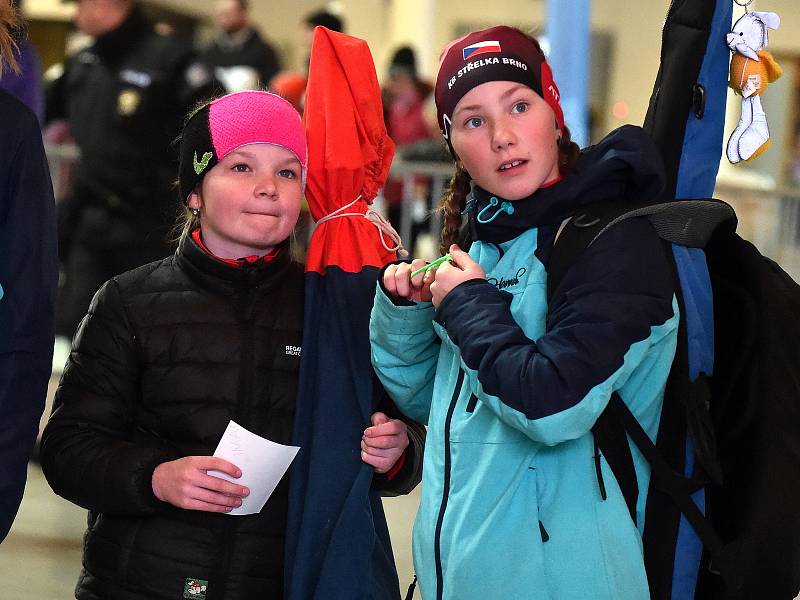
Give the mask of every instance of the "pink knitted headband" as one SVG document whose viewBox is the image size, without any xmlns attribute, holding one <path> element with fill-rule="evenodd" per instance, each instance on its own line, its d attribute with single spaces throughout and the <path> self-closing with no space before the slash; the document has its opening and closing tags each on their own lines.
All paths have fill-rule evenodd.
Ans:
<svg viewBox="0 0 800 600">
<path fill-rule="evenodd" d="M 285 148 L 296 156 L 302 167 L 302 182 L 305 186 L 307 163 L 307 148 L 305 132 L 300 115 L 288 101 L 272 93 L 260 91 L 244 91 L 226 95 L 211 102 L 192 115 L 184 128 L 181 140 L 179 174 L 181 199 L 185 201 L 209 170 L 233 150 L 247 144 L 256 143 L 268 143 Z"/>
</svg>

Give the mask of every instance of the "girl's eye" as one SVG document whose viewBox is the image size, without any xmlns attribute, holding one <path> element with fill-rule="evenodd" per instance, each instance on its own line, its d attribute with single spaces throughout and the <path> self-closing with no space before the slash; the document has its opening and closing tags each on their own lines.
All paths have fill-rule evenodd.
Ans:
<svg viewBox="0 0 800 600">
<path fill-rule="evenodd" d="M 479 117 L 471 117 L 465 121 L 464 127 L 469 128 L 475 128 L 480 127 L 483 123 L 483 119 Z"/>
<path fill-rule="evenodd" d="M 284 178 L 291 179 L 295 179 L 297 176 L 296 172 L 290 169 L 284 169 L 278 172 L 279 176 Z"/>
<path fill-rule="evenodd" d="M 528 111 L 529 105 L 527 102 L 518 102 L 513 106 L 512 111 L 514 113 L 523 113 Z"/>
<path fill-rule="evenodd" d="M 245 172 L 249 171 L 249 167 L 247 164 L 243 163 L 238 163 L 238 164 L 233 165 L 232 170 L 236 172 Z"/>
</svg>

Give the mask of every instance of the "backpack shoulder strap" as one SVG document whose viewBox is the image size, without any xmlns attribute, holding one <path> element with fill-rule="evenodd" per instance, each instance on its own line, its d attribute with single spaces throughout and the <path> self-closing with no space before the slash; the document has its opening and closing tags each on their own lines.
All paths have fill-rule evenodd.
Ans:
<svg viewBox="0 0 800 600">
<path fill-rule="evenodd" d="M 650 221 L 660 238 L 666 241 L 689 247 L 704 248 L 715 231 L 721 225 L 736 227 L 736 216 L 732 207 L 723 201 L 715 199 L 682 199 L 673 201 L 643 206 L 622 214 L 608 224 L 606 228 L 598 233 L 597 238 L 607 229 L 626 219 L 634 217 L 645 217 Z"/>
<path fill-rule="evenodd" d="M 578 256 L 600 236 L 612 227 L 630 218 L 645 217 L 650 221 L 659 237 L 666 241 L 690 247 L 704 247 L 716 229 L 722 224 L 734 231 L 736 227 L 736 216 L 732 207 L 723 201 L 712 199 L 692 199 L 645 205 L 615 201 L 597 204 L 584 208 L 563 222 L 557 234 L 548 264 L 547 298 L 551 299 L 569 269 L 575 262 Z"/>
<path fill-rule="evenodd" d="M 637 208 L 641 208 L 641 204 L 635 204 L 616 201 L 592 205 L 583 209 L 567 219 L 560 225 L 547 266 L 547 297 L 549 302 L 558 288 L 567 272 L 576 261 L 578 256 L 604 231 L 613 223 L 619 222 Z"/>
</svg>

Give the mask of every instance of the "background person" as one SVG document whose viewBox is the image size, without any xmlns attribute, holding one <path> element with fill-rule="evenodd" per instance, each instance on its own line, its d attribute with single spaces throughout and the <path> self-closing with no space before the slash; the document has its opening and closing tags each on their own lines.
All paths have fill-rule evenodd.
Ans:
<svg viewBox="0 0 800 600">
<path fill-rule="evenodd" d="M 26 480 L 27 466 L 39 427 L 39 421 L 44 407 L 53 349 L 53 319 L 58 267 L 53 192 L 38 122 L 33 112 L 19 100 L 4 90 L 0 90 L 0 121 L 3 133 L 0 137 L 0 542 L 6 537 L 19 508 Z M 0 74 L 16 67 L 14 34 L 19 25 L 16 11 L 7 0 L 0 0 Z"/>
<path fill-rule="evenodd" d="M 342 18 L 330 12 L 323 9 L 306 14 L 302 21 L 300 34 L 301 42 L 301 47 L 304 58 L 305 71 L 307 72 L 310 59 L 311 49 L 313 38 L 313 31 L 317 26 L 321 26 L 336 32 L 345 33 L 345 24 Z"/>
<path fill-rule="evenodd" d="M 252 25 L 250 21 L 248 0 L 216 0 L 213 11 L 214 20 L 218 33 L 212 44 L 202 52 L 200 57 L 227 92 L 232 92 L 266 87 L 280 69 L 280 60 L 275 50 Z"/>
<path fill-rule="evenodd" d="M 434 87 L 419 77 L 417 70 L 415 53 L 410 46 L 402 46 L 395 51 L 390 62 L 388 81 L 383 91 L 384 113 L 388 133 L 397 146 L 399 155 L 404 156 L 407 149 L 417 144 L 434 138 L 434 129 L 429 125 L 426 113 L 426 107 Z M 415 248 L 417 236 L 423 227 L 425 219 L 429 217 L 429 207 L 430 177 L 417 176 L 412 179 L 413 191 L 409 195 L 413 208 L 409 213 L 412 223 L 410 239 L 405 241 L 409 248 Z M 382 191 L 388 205 L 388 218 L 398 229 L 401 221 L 404 198 L 407 194 L 403 179 L 395 177 L 389 177 Z"/>
<path fill-rule="evenodd" d="M 72 195 L 59 205 L 59 239 L 65 279 L 59 294 L 56 331 L 59 336 L 71 338 L 95 291 L 111 276 L 167 255 L 172 251 L 166 237 L 174 221 L 173 182 L 176 161 L 171 143 L 179 132 L 182 119 L 188 108 L 211 92 L 212 79 L 205 69 L 194 62 L 192 48 L 174 37 L 157 33 L 133 0 L 77 0 L 76 27 L 94 38 L 94 44 L 68 59 L 62 75 L 50 84 L 46 91 L 46 120 L 66 119 L 81 154 Z"/>
</svg>

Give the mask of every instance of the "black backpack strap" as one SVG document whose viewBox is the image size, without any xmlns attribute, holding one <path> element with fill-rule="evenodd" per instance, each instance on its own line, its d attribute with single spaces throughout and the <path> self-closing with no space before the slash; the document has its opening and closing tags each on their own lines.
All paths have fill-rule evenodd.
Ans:
<svg viewBox="0 0 800 600">
<path fill-rule="evenodd" d="M 641 452 L 651 466 L 651 487 L 655 487 L 668 495 L 693 528 L 711 556 L 714 568 L 722 574 L 723 579 L 731 589 L 737 589 L 741 575 L 732 568 L 734 564 L 733 559 L 737 551 L 736 546 L 726 546 L 719 537 L 712 525 L 690 496 L 699 489 L 698 483 L 673 470 L 623 401 L 616 394 L 611 400 L 607 409 L 622 423 L 627 434 Z"/>
<path fill-rule="evenodd" d="M 576 261 L 578 256 L 591 245 L 594 240 L 613 223 L 620 222 L 625 215 L 636 209 L 641 208 L 641 204 L 637 204 L 618 202 L 611 202 L 589 206 L 564 221 L 558 231 L 547 267 L 547 294 L 548 302 L 552 299 L 567 272 Z"/>
<path fill-rule="evenodd" d="M 548 264 L 547 299 L 551 300 L 564 276 L 580 254 L 608 229 L 629 218 L 644 217 L 650 221 L 659 237 L 666 241 L 690 247 L 703 247 L 722 223 L 736 230 L 736 216 L 731 206 L 722 201 L 714 199 L 692 199 L 645 205 L 638 203 L 616 201 L 592 205 L 581 210 L 563 223 L 559 229 Z"/>
<path fill-rule="evenodd" d="M 601 497 L 604 501 L 607 496 L 600 461 L 601 453 L 608 464 L 621 490 L 632 520 L 636 523 L 636 513 L 639 491 L 633 459 L 627 439 L 624 424 L 614 412 L 606 409 L 601 414 L 592 429 L 594 444 L 594 457 L 597 480 L 600 488 Z M 612 395 L 619 402 L 624 403 L 616 392 Z"/>
<path fill-rule="evenodd" d="M 596 235 L 601 235 L 609 228 L 626 219 L 637 217 L 646 217 L 651 223 L 661 239 L 688 247 L 705 247 L 712 235 L 721 224 L 732 225 L 735 230 L 736 216 L 732 207 L 725 202 L 715 199 L 683 199 L 669 202 L 640 206 L 620 214 Z"/>
</svg>

